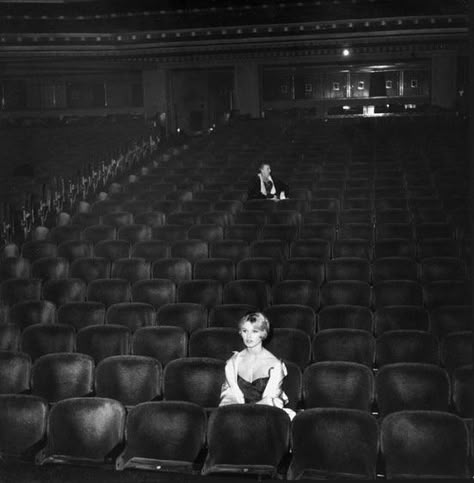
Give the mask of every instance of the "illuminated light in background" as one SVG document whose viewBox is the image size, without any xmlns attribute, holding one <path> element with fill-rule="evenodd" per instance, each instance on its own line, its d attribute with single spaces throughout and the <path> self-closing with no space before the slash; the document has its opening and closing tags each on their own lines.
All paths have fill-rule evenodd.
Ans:
<svg viewBox="0 0 474 483">
<path fill-rule="evenodd" d="M 342 51 L 342 55 L 345 56 L 345 57 L 350 55 L 350 50 L 346 48 L 345 47 Z"/>
<path fill-rule="evenodd" d="M 350 110 L 350 106 L 346 105 L 344 105 L 343 108 L 343 110 Z"/>
</svg>

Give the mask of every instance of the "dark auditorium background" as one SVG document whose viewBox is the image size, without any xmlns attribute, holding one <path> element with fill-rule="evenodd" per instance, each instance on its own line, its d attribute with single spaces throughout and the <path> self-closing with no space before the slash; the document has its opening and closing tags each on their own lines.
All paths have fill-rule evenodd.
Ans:
<svg viewBox="0 0 474 483">
<path fill-rule="evenodd" d="M 193 482 L 314 479 L 474 478 L 472 343 L 472 97 L 473 1 L 457 0 L 0 0 L 0 483 L 52 482 Z M 271 331 L 265 346 L 288 366 L 284 389 L 297 416 L 291 421 L 281 409 L 262 405 L 218 406 L 226 359 L 243 348 L 236 324 L 249 311 L 261 311 L 270 319 Z M 262 162 L 270 163 L 273 175 L 289 186 L 288 200 L 247 199 L 247 188 Z"/>
</svg>

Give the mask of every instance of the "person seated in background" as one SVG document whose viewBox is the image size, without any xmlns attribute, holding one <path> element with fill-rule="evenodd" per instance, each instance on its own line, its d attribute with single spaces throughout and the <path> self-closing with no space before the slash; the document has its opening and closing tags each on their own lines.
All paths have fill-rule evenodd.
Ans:
<svg viewBox="0 0 474 483">
<path fill-rule="evenodd" d="M 284 407 L 288 402 L 288 398 L 282 388 L 283 381 L 287 374 L 287 369 L 284 363 L 263 347 L 262 343 L 268 335 L 270 328 L 269 320 L 261 312 L 254 312 L 246 315 L 239 321 L 238 326 L 245 348 L 241 352 L 236 352 L 226 361 L 225 372 L 226 380 L 222 386 L 220 406 L 231 404 L 242 404 L 253 403 L 274 406 L 283 409 L 292 419 L 296 413 L 292 410 Z"/>
<path fill-rule="evenodd" d="M 262 162 L 259 167 L 259 173 L 251 179 L 248 188 L 248 199 L 264 199 L 279 200 L 288 198 L 289 194 L 289 186 L 276 178 L 272 178 L 271 173 L 271 168 L 269 162 Z"/>
</svg>

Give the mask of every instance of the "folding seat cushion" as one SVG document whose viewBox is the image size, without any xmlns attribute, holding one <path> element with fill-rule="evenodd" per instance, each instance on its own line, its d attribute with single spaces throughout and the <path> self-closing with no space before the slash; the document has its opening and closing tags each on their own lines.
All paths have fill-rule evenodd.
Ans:
<svg viewBox="0 0 474 483">
<path fill-rule="evenodd" d="M 465 331 L 472 330 L 472 307 L 469 305 L 440 305 L 430 311 L 431 331 L 440 338 L 452 332 Z"/>
<path fill-rule="evenodd" d="M 21 257 L 8 257 L 0 260 L 0 281 L 2 281 L 14 278 L 22 278 L 26 279 L 30 277 L 31 273 L 31 264 L 29 260 L 25 258 Z"/>
<path fill-rule="evenodd" d="M 376 340 L 376 366 L 381 367 L 387 364 L 402 362 L 415 362 L 439 365 L 439 349 L 437 340 L 430 332 L 415 330 L 390 330 L 379 335 Z"/>
<path fill-rule="evenodd" d="M 430 320 L 428 311 L 424 307 L 417 305 L 389 305 L 383 307 L 377 308 L 374 313 L 375 317 L 375 335 L 378 336 L 388 331 L 397 330 L 405 330 L 430 331 Z"/>
<path fill-rule="evenodd" d="M 438 237 L 436 238 L 425 238 L 417 241 L 417 255 L 420 260 L 427 258 L 438 257 L 458 257 L 460 254 L 460 247 L 457 241 L 451 238 L 444 238 Z"/>
<path fill-rule="evenodd" d="M 256 240 L 260 237 L 261 225 L 253 224 L 241 224 L 235 223 L 235 224 L 224 227 L 224 240 L 242 240 L 248 243 L 250 243 Z"/>
<path fill-rule="evenodd" d="M 285 241 L 277 239 L 268 239 L 264 240 L 256 240 L 250 243 L 250 257 L 271 257 L 278 261 L 282 261 L 288 257 L 289 253 L 289 245 Z"/>
<path fill-rule="evenodd" d="M 381 418 L 393 412 L 407 410 L 418 410 L 449 411 L 450 397 L 450 383 L 448 374 L 446 370 L 433 364 L 405 362 L 386 364 L 380 368 L 375 377 L 375 394 L 377 407 Z"/>
<path fill-rule="evenodd" d="M 316 334 L 312 342 L 312 353 L 314 362 L 325 361 L 344 361 L 360 363 L 372 368 L 375 360 L 375 339 L 372 334 L 365 330 L 346 328 L 336 328 L 334 329 L 327 329 Z"/>
<path fill-rule="evenodd" d="M 268 339 L 265 340 L 264 345 L 269 351 L 277 357 L 286 361 L 289 361 L 294 363 L 303 370 L 309 362 L 311 357 L 311 343 L 310 336 L 306 333 L 299 329 L 287 328 L 274 328 L 269 335 Z"/>
<path fill-rule="evenodd" d="M 4 323 L 0 325 L 0 351 L 18 351 L 20 346 L 21 332 L 20 327 L 12 323 Z"/>
<path fill-rule="evenodd" d="M 85 300 L 86 294 L 86 283 L 81 278 L 68 278 L 64 279 L 51 279 L 44 282 L 43 287 L 43 298 L 52 302 L 58 307 L 66 303 L 73 302 L 80 302 Z"/>
<path fill-rule="evenodd" d="M 130 253 L 131 257 L 142 258 L 149 262 L 152 262 L 161 259 L 169 257 L 170 253 L 170 247 L 168 243 L 162 240 L 149 240 L 135 243 L 132 247 Z"/>
<path fill-rule="evenodd" d="M 218 280 L 208 279 L 193 279 L 195 280 L 182 281 L 177 288 L 177 303 L 196 303 L 202 305 L 208 309 L 218 304 L 222 303 L 222 285 Z"/>
<path fill-rule="evenodd" d="M 368 240 L 360 239 L 339 239 L 334 241 L 332 248 L 332 255 L 334 258 L 347 257 L 351 257 L 364 258 L 370 260 L 373 258 L 373 247 Z"/>
<path fill-rule="evenodd" d="M 64 324 L 72 326 L 77 330 L 87 326 L 104 324 L 105 320 L 106 309 L 105 305 L 100 302 L 95 302 L 90 301 L 86 302 L 73 302 L 64 304 L 57 309 L 57 322 L 60 324 Z"/>
<path fill-rule="evenodd" d="M 267 215 L 265 211 L 261 210 L 243 210 L 234 215 L 234 220 L 235 224 L 240 225 L 254 225 L 261 226 L 265 224 L 267 220 Z"/>
<path fill-rule="evenodd" d="M 200 214 L 200 221 L 202 225 L 208 225 L 217 226 L 223 230 L 218 230 L 218 239 L 222 239 L 224 227 L 230 225 L 233 221 L 233 216 L 231 212 L 226 210 L 215 210 L 204 212 Z M 195 236 L 192 237 L 195 238 Z M 211 237 L 214 238 L 214 236 Z"/>
<path fill-rule="evenodd" d="M 441 365 L 445 367 L 450 374 L 457 368 L 465 365 L 472 364 L 472 330 L 470 331 L 465 331 L 453 332 L 446 335 L 441 339 L 440 353 L 441 361 Z"/>
<path fill-rule="evenodd" d="M 57 256 L 57 247 L 56 243 L 50 241 L 44 240 L 31 240 L 23 243 L 21 249 L 21 257 L 28 259 L 31 263 L 36 260 L 40 258 L 47 257 L 52 257 Z"/>
<path fill-rule="evenodd" d="M 153 306 L 149 304 L 137 302 L 124 302 L 111 305 L 107 310 L 105 321 L 107 324 L 118 325 L 122 325 L 129 328 L 132 332 L 141 327 L 156 325 L 156 312 Z"/>
<path fill-rule="evenodd" d="M 2 394 L 0 397 L 0 423 L 2 430 L 0 433 L 0 455 L 5 462 L 11 460 L 28 461 L 33 462 L 36 454 L 41 447 L 45 444 L 46 430 L 48 414 L 48 403 L 42 398 L 36 396 L 23 394 Z"/>
<path fill-rule="evenodd" d="M 327 281 L 340 280 L 357 280 L 370 283 L 371 279 L 371 268 L 368 260 L 364 258 L 350 257 L 340 257 L 326 261 L 326 277 Z"/>
<path fill-rule="evenodd" d="M 275 304 L 266 308 L 263 312 L 270 322 L 272 328 L 300 329 L 311 337 L 314 335 L 316 328 L 316 315 L 314 310 L 310 306 L 298 304 Z"/>
<path fill-rule="evenodd" d="M 264 405 L 230 405 L 219 408 L 211 414 L 208 424 L 207 434 L 208 452 L 202 471 L 203 475 L 218 473 L 254 474 L 261 476 L 266 475 L 272 478 L 277 476 L 278 468 L 289 450 L 290 428 L 290 419 L 281 409 Z"/>
<path fill-rule="evenodd" d="M 85 283 L 89 283 L 93 280 L 103 278 L 109 278 L 110 274 L 110 262 L 107 258 L 99 257 L 82 257 L 71 262 L 70 269 L 70 277 L 77 278 L 84 280 Z"/>
<path fill-rule="evenodd" d="M 143 402 L 151 401 L 161 396 L 162 368 L 161 363 L 155 359 L 151 357 L 136 355 L 120 355 L 116 356 L 111 356 L 101 360 L 98 364 L 95 373 L 95 396 L 114 399 L 120 402 L 127 407 L 134 406 Z"/>
<path fill-rule="evenodd" d="M 277 282 L 281 276 L 281 264 L 271 257 L 249 257 L 241 260 L 237 263 L 236 270 L 236 279 L 261 280 L 271 285 Z"/>
<path fill-rule="evenodd" d="M 79 258 L 91 257 L 92 253 L 92 245 L 90 242 L 83 240 L 68 240 L 70 241 L 65 241 L 58 245 L 58 250 L 57 252 L 59 257 L 62 257 L 69 261 L 69 263 Z"/>
<path fill-rule="evenodd" d="M 374 325 L 372 311 L 367 307 L 352 305 L 339 304 L 337 305 L 329 305 L 321 309 L 318 314 L 317 329 L 319 331 L 323 331 L 329 329 L 335 329 L 339 328 L 344 329 L 355 329 L 364 330 L 369 332 L 373 332 Z"/>
<path fill-rule="evenodd" d="M 112 399 L 96 397 L 82 397 L 67 399 L 59 402 L 50 410 L 47 429 L 48 436 L 47 445 L 37 456 L 36 463 L 42 465 L 48 463 L 84 464 L 103 465 L 112 461 L 112 455 L 123 445 L 126 414 L 125 409 L 121 403 Z"/>
<path fill-rule="evenodd" d="M 219 281 L 221 284 L 235 279 L 235 266 L 233 260 L 225 258 L 210 258 L 208 259 L 202 259 L 198 260 L 194 263 L 193 276 L 194 279 L 211 279 Z"/>
<path fill-rule="evenodd" d="M 469 464 L 469 436 L 466 424 L 459 416 L 442 411 L 408 410 L 390 414 L 382 420 L 380 434 L 380 446 L 381 454 L 385 462 L 385 474 L 387 479 L 409 478 L 428 479 L 440 478 L 445 479 L 457 478 L 466 479 L 470 477 Z"/>
<path fill-rule="evenodd" d="M 96 243 L 94 247 L 94 257 L 99 257 L 107 259 L 113 261 L 117 259 L 129 257 L 130 251 L 130 245 L 128 241 L 122 240 L 104 240 Z"/>
<path fill-rule="evenodd" d="M 32 363 L 29 355 L 25 353 L 13 351 L 8 351 L 0 350 L 0 394 L 17 394 L 29 392 L 30 388 L 31 366 Z"/>
<path fill-rule="evenodd" d="M 121 278 L 107 278 L 105 279 L 97 279 L 90 282 L 87 287 L 87 297 L 88 301 L 102 302 L 107 307 L 115 303 L 126 302 L 130 301 L 131 297 L 131 290 L 129 281 Z"/>
<path fill-rule="evenodd" d="M 366 307 L 371 307 L 372 301 L 372 297 L 371 286 L 366 282 L 358 280 L 334 280 L 325 282 L 321 288 L 321 308 L 332 305 L 356 305 Z"/>
<path fill-rule="evenodd" d="M 160 240 L 168 242 L 172 242 L 180 240 L 186 240 L 187 238 L 188 227 L 183 225 L 169 223 L 169 219 L 166 225 L 154 227 L 152 230 L 152 240 Z"/>
<path fill-rule="evenodd" d="M 222 258 L 231 259 L 235 264 L 239 261 L 245 258 L 249 257 L 250 252 L 250 248 L 248 244 L 245 240 L 235 240 L 224 240 L 213 242 L 209 244 L 209 256 L 213 258 Z"/>
<path fill-rule="evenodd" d="M 130 409 L 127 416 L 126 427 L 127 438 L 125 448 L 116 461 L 116 469 L 121 470 L 131 468 L 170 472 L 190 473 L 200 469 L 199 457 L 204 447 L 206 427 L 206 415 L 204 409 L 193 403 L 177 401 L 154 401 L 141 403 Z"/>
<path fill-rule="evenodd" d="M 167 325 L 156 327 L 143 327 L 136 330 L 133 335 L 131 344 L 132 344 L 132 354 L 151 357 L 159 361 L 164 368 L 171 360 L 182 358 L 187 356 L 188 348 L 188 333 L 181 327 Z"/>
<path fill-rule="evenodd" d="M 234 351 L 241 351 L 244 347 L 241 336 L 239 334 L 237 327 L 233 328 L 221 327 L 212 327 L 199 329 L 195 331 L 190 335 L 189 342 L 189 357 L 207 357 L 224 360 L 225 361 L 231 357 Z"/>
<path fill-rule="evenodd" d="M 47 325 L 41 324 L 35 324 L 24 329 L 21 336 L 21 351 L 29 354 L 33 362 L 39 357 L 43 355 L 58 352 L 74 352 L 76 347 L 75 332 L 73 326 L 58 324 Z"/>
<path fill-rule="evenodd" d="M 113 261 L 111 269 L 111 278 L 126 279 L 132 286 L 136 281 L 150 279 L 151 264 L 143 258 L 136 257 L 132 258 L 121 258 Z"/>
<path fill-rule="evenodd" d="M 82 232 L 82 238 L 87 241 L 94 245 L 101 241 L 114 240 L 116 239 L 116 228 L 110 225 L 100 224 L 85 227 Z"/>
<path fill-rule="evenodd" d="M 97 365 L 102 360 L 108 357 L 116 355 L 124 355 L 129 354 L 130 341 L 131 337 L 131 332 L 127 327 L 109 324 L 107 325 L 100 325 L 84 327 L 77 332 L 77 352 L 91 356 Z"/>
<path fill-rule="evenodd" d="M 242 279 L 229 282 L 226 283 L 223 288 L 223 298 L 222 302 L 225 304 L 247 304 L 262 310 L 269 305 L 271 294 L 269 287 L 264 281 L 258 280 L 246 280 Z"/>
<path fill-rule="evenodd" d="M 375 227 L 375 233 L 377 241 L 396 238 L 398 239 L 413 240 L 414 238 L 414 229 L 412 224 L 408 223 L 377 223 Z"/>
<path fill-rule="evenodd" d="M 373 231 L 374 231 L 372 223 L 355 223 L 345 223 L 339 226 L 338 233 L 337 235 L 338 239 L 362 239 L 371 242 L 373 241 L 374 235 Z"/>
<path fill-rule="evenodd" d="M 377 421 L 373 416 L 363 411 L 340 408 L 312 408 L 299 413 L 292 422 L 292 459 L 288 469 L 287 478 L 291 480 L 310 478 L 318 479 L 322 478 L 331 479 L 336 478 L 375 479 L 378 450 L 378 437 L 379 433 Z"/>
<path fill-rule="evenodd" d="M 468 277 L 467 265 L 463 260 L 457 257 L 432 257 L 428 258 L 424 258 L 421 262 L 421 280 L 424 282 L 430 282 L 440 280 L 466 280 Z"/>
<path fill-rule="evenodd" d="M 470 305 L 472 302 L 472 292 L 470 282 L 458 280 L 438 280 L 436 281 L 426 283 L 423 288 L 423 297 L 425 306 L 431 311 L 438 307 L 448 305 Z"/>
<path fill-rule="evenodd" d="M 300 239 L 320 239 L 330 241 L 332 242 L 336 237 L 336 225 L 329 223 L 310 223 L 306 222 L 300 227 L 299 236 Z"/>
<path fill-rule="evenodd" d="M 272 296 L 273 304 L 296 304 L 309 306 L 315 310 L 319 309 L 320 299 L 319 288 L 317 284 L 309 280 L 283 280 L 273 285 L 272 292 Z"/>
<path fill-rule="evenodd" d="M 183 258 L 187 259 L 191 263 L 193 263 L 200 259 L 204 258 L 208 258 L 208 242 L 198 239 L 189 239 L 187 240 L 182 240 L 174 241 L 171 245 L 171 256 L 177 258 Z"/>
<path fill-rule="evenodd" d="M 54 403 L 60 400 L 73 397 L 90 396 L 93 391 L 95 365 L 92 357 L 84 354 L 74 353 L 53 353 L 51 354 L 46 354 L 36 359 L 32 367 L 31 388 L 31 393 L 45 399 L 50 403 Z"/>
<path fill-rule="evenodd" d="M 238 304 L 223 304 L 215 306 L 209 310 L 209 327 L 225 327 L 237 329 L 238 323 L 242 317 L 251 312 L 257 311 L 257 307 L 246 304 Z"/>
<path fill-rule="evenodd" d="M 409 280 L 387 280 L 385 281 L 374 283 L 373 287 L 375 303 L 375 306 L 377 310 L 388 305 L 408 305 L 423 306 L 423 290 L 421 284 L 415 281 Z"/>
<path fill-rule="evenodd" d="M 451 377 L 452 399 L 453 407 L 457 415 L 463 418 L 468 418 L 472 419 L 474 414 L 473 407 L 474 409 L 474 387 L 472 383 L 473 373 L 472 364 L 456 368 L 453 372 Z"/>
<path fill-rule="evenodd" d="M 414 258 L 393 256 L 395 257 L 388 257 L 376 258 L 373 263 L 372 272 L 374 283 L 387 280 L 410 280 L 417 281 L 419 277 L 419 272 L 417 264 Z"/>
<path fill-rule="evenodd" d="M 416 246 L 414 241 L 401 238 L 389 238 L 381 240 L 376 240 L 374 246 L 374 255 L 376 259 L 388 257 L 401 257 L 414 258 L 416 255 Z"/>
<path fill-rule="evenodd" d="M 41 280 L 29 278 L 20 278 L 18 279 L 8 279 L 0 283 L 0 299 L 4 305 L 11 306 L 19 302 L 27 300 L 41 300 Z"/>
<path fill-rule="evenodd" d="M 215 408 L 219 405 L 220 399 L 221 387 L 225 379 L 224 368 L 226 363 L 222 360 L 202 357 L 186 357 L 186 358 L 171 360 L 166 366 L 164 370 L 163 383 L 163 395 L 165 400 L 184 401 L 193 402 L 205 408 Z"/>
<path fill-rule="evenodd" d="M 305 368 L 303 374 L 303 401 L 305 409 L 316 407 L 332 407 L 354 409 L 370 412 L 374 397 L 374 377 L 372 371 L 367 366 L 358 363 L 342 361 L 326 361 L 313 363 Z"/>
<path fill-rule="evenodd" d="M 152 277 L 158 279 L 168 279 L 172 281 L 176 284 L 186 280 L 191 280 L 192 276 L 192 263 L 185 258 L 175 257 L 164 258 L 153 261 L 151 272 Z"/>
<path fill-rule="evenodd" d="M 322 260 L 326 260 L 330 258 L 331 254 L 331 243 L 327 240 L 314 238 L 314 239 L 309 238 L 305 239 L 296 240 L 291 243 L 290 250 L 290 258 L 304 258 L 308 257 Z"/>
<path fill-rule="evenodd" d="M 27 327 L 34 324 L 53 324 L 56 320 L 56 308 L 54 304 L 46 300 L 26 300 L 26 301 L 18 303 L 9 308 L 9 322 L 15 324 L 22 330 Z"/>
<path fill-rule="evenodd" d="M 107 225 L 114 226 L 118 230 L 120 227 L 133 224 L 134 222 L 134 217 L 132 212 L 126 211 L 119 211 L 117 212 L 109 213 L 102 215 L 102 223 Z"/>
<path fill-rule="evenodd" d="M 282 273 L 282 280 L 309 280 L 315 283 L 316 285 L 321 286 L 325 279 L 325 265 L 323 260 L 319 258 L 303 257 L 292 257 L 283 262 Z"/>
</svg>

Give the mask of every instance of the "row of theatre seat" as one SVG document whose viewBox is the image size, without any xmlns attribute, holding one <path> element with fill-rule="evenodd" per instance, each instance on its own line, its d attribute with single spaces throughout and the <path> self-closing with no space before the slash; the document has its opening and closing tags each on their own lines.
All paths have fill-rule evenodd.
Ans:
<svg viewBox="0 0 474 483">
<path fill-rule="evenodd" d="M 221 349 L 221 353 L 211 357 L 195 356 L 174 358 L 164 366 L 157 358 L 143 355 L 114 355 L 98 359 L 99 354 L 58 352 L 42 355 L 33 361 L 26 352 L 0 351 L 1 394 L 30 394 L 44 398 L 51 404 L 73 397 L 95 396 L 112 398 L 129 407 L 152 400 L 172 400 L 193 402 L 209 410 L 219 406 L 221 387 L 225 380 L 225 360 L 216 357 L 226 351 Z M 348 361 L 349 347 L 338 361 L 337 354 L 331 354 L 326 360 L 322 350 L 318 359 L 302 368 L 296 362 L 286 361 L 288 373 L 283 382 L 283 388 L 289 399 L 287 407 L 297 411 L 318 407 L 339 407 L 369 411 L 381 419 L 394 411 L 419 409 L 448 411 L 464 418 L 473 418 L 472 363 L 465 364 L 450 371 L 433 363 L 435 357 L 425 358 L 425 362 L 392 362 L 388 360 L 375 371 L 358 355 L 366 349 L 359 343 L 358 352 L 353 359 L 361 362 Z M 390 357 L 394 351 L 383 344 L 391 341 L 381 342 L 377 348 L 379 354 Z M 135 341 L 138 348 L 147 348 L 141 332 Z M 190 341 L 191 351 L 199 342 L 200 334 L 196 333 L 195 340 Z M 360 337 L 361 333 L 350 334 L 347 330 L 345 336 Z M 194 353 L 201 354 L 198 347 Z M 327 332 L 324 337 L 333 335 Z"/>
<path fill-rule="evenodd" d="M 208 475 L 228 476 L 234 474 L 285 478 L 290 479 L 348 477 L 366 479 L 412 477 L 469 479 L 472 475 L 472 422 L 445 411 L 409 410 L 393 412 L 378 423 L 376 418 L 367 411 L 342 408 L 314 408 L 299 412 L 292 421 L 280 408 L 258 405 L 232 405 L 219 408 L 208 413 L 199 405 L 187 402 L 163 401 L 141 403 L 128 410 L 117 400 L 99 397 L 64 399 L 50 408 L 43 398 L 30 395 L 0 395 L 0 417 L 2 424 L 0 447 L 4 457 L 34 459 L 38 465 L 57 464 L 85 464 L 124 470 L 129 468 Z"/>
</svg>

